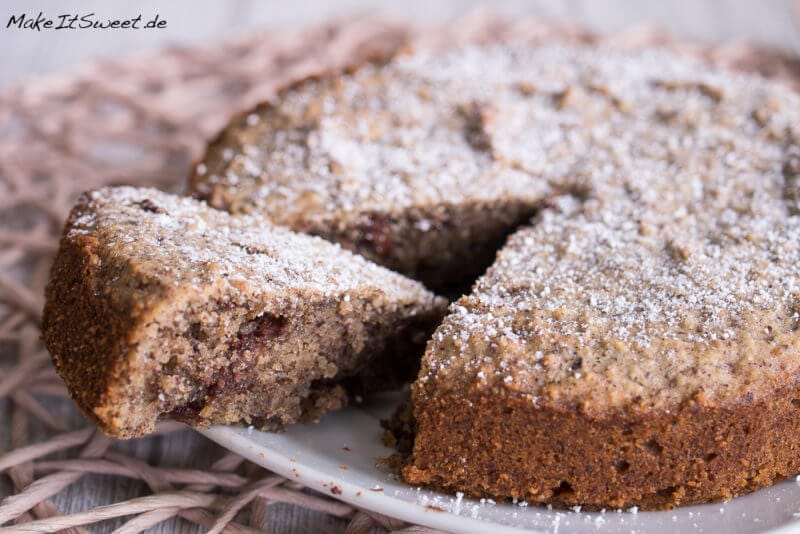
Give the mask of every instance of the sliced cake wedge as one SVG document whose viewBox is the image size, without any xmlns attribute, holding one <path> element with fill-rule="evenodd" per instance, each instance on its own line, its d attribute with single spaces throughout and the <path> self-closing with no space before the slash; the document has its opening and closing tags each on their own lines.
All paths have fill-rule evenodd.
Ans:
<svg viewBox="0 0 800 534">
<path fill-rule="evenodd" d="M 69 216 L 48 287 L 42 333 L 57 369 L 79 407 L 109 435 L 126 438 L 150 433 L 159 418 L 174 418 L 202 428 L 211 424 L 242 423 L 273 430 L 300 420 L 313 420 L 346 404 L 348 396 L 396 386 L 413 377 L 423 345 L 443 312 L 444 301 L 416 283 L 315 237 L 296 234 L 250 217 L 234 217 L 187 198 L 180 198 L 151 189 L 120 187 L 85 193 Z"/>
</svg>

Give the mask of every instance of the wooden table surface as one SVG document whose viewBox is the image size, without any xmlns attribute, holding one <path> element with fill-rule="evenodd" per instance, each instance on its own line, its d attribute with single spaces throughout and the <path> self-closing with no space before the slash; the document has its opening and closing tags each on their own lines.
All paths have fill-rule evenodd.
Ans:
<svg viewBox="0 0 800 534">
<path fill-rule="evenodd" d="M 14 0 L 5 0 L 0 7 L 0 88 L 13 81 L 70 67 L 92 57 L 109 57 L 173 43 L 187 44 L 205 42 L 233 32 L 255 29 L 305 25 L 331 17 L 366 11 L 380 11 L 424 25 L 442 23 L 478 5 L 474 0 L 407 0 L 403 2 L 379 4 L 361 0 L 262 2 L 255 0 L 214 1 L 210 0 L 143 0 L 138 2 Z M 524 14 L 577 22 L 597 30 L 610 32 L 643 22 L 654 23 L 679 36 L 710 41 L 749 39 L 800 54 L 800 3 L 787 0 L 684 0 L 662 1 L 620 0 L 499 0 L 490 4 L 493 9 L 507 15 Z M 130 18 L 141 13 L 144 20 L 157 14 L 167 22 L 167 29 L 146 31 L 35 31 L 6 28 L 9 16 L 24 13 L 35 16 L 40 11 L 52 17 L 65 13 L 96 13 L 99 18 Z M 134 441 L 123 445 L 131 452 L 153 464 L 201 467 L 211 465 L 220 450 L 198 434 L 186 431 L 174 435 Z M 54 501 L 65 512 L 78 511 L 148 493 L 143 483 L 119 477 L 92 476 L 84 478 L 60 494 Z M 275 505 L 270 511 L 275 532 L 343 532 L 346 522 L 287 505 Z M 0 400 L 0 452 L 10 447 L 7 428 L 11 425 L 8 402 Z M 197 528 L 181 520 L 160 524 L 153 532 L 195 532 Z M 8 481 L 0 476 L 0 499 L 10 492 Z M 75 412 L 68 407 L 61 407 L 65 418 L 75 417 Z M 107 525 L 96 530 L 104 533 L 111 527 Z"/>
</svg>

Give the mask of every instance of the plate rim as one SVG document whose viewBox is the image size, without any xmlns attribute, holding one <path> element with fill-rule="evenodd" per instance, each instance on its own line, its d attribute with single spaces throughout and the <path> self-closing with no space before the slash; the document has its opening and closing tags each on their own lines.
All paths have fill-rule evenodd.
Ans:
<svg viewBox="0 0 800 534">
<path fill-rule="evenodd" d="M 255 450 L 256 446 L 238 431 L 241 427 L 217 425 L 198 432 L 221 446 L 234 452 L 261 466 L 266 468 L 289 480 L 295 480 L 316 491 L 359 508 L 363 508 L 411 523 L 438 529 L 453 529 L 453 518 L 458 518 L 460 524 L 455 526 L 459 532 L 482 534 L 486 532 L 487 527 L 491 528 L 494 534 L 549 534 L 545 531 L 514 527 L 500 524 L 491 521 L 453 514 L 447 511 L 432 510 L 417 502 L 406 501 L 392 497 L 383 492 L 376 492 L 344 480 L 340 480 L 335 483 L 342 493 L 331 495 L 330 482 L 324 482 L 332 477 L 304 463 L 292 461 L 292 458 L 270 448 L 271 454 L 262 456 Z M 388 512 L 386 508 L 393 508 L 396 512 Z M 411 514 L 409 510 L 415 510 L 418 514 Z M 355 496 L 356 492 L 361 492 L 361 496 Z M 419 517 L 424 517 L 426 521 L 421 521 Z M 464 525 L 470 529 L 464 530 Z"/>
</svg>

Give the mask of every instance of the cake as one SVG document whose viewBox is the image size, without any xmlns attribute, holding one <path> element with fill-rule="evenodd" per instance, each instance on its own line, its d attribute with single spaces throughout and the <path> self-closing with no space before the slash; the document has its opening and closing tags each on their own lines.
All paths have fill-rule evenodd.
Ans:
<svg viewBox="0 0 800 534">
<path fill-rule="evenodd" d="M 440 290 L 458 290 L 488 266 L 466 295 L 455 301 L 427 344 L 412 396 L 415 442 L 402 476 L 409 483 L 474 496 L 595 509 L 636 506 L 648 509 L 727 499 L 800 472 L 800 222 L 800 149 L 797 145 L 800 97 L 787 88 L 653 48 L 624 52 L 607 46 L 523 45 L 470 47 L 438 53 L 415 52 L 334 77 L 308 79 L 234 120 L 211 145 L 191 177 L 190 194 L 248 223 L 248 237 L 272 242 L 280 227 L 317 235 Z M 312 394 L 314 406 L 337 402 Z M 366 369 L 369 377 L 381 376 L 383 365 Z M 433 296 L 425 292 L 429 310 L 438 309 Z M 334 387 L 329 378 L 313 383 Z M 433 311 L 421 323 L 436 321 Z"/>
<path fill-rule="evenodd" d="M 42 331 L 56 368 L 77 404 L 106 434 L 124 439 L 150 433 L 159 419 L 172 418 L 197 426 L 239 423 L 272 430 L 297 421 L 313 421 L 348 402 L 348 397 L 396 386 L 414 377 L 423 345 L 444 311 L 445 302 L 419 284 L 318 238 L 301 235 L 248 216 L 235 217 L 188 198 L 181 198 L 151 189 L 116 187 L 85 193 L 69 215 L 46 292 Z"/>
<path fill-rule="evenodd" d="M 725 499 L 768 485 L 800 472 L 800 222 L 798 200 L 800 97 L 787 88 L 656 50 L 629 51 L 556 46 L 471 49 L 401 59 L 402 68 L 437 81 L 431 100 L 484 92 L 497 110 L 492 127 L 481 132 L 499 162 L 545 180 L 553 190 L 531 222 L 512 235 L 471 292 L 454 303 L 428 345 L 412 397 L 417 428 L 412 457 L 402 474 L 407 482 L 470 495 L 595 509 L 637 506 L 647 510 Z"/>
</svg>

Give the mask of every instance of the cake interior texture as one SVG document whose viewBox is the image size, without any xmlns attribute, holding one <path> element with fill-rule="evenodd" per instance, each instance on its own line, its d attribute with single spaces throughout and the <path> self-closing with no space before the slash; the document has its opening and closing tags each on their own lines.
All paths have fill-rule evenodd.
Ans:
<svg viewBox="0 0 800 534">
<path fill-rule="evenodd" d="M 190 199 L 182 199 L 150 189 L 110 188 L 86 194 L 72 211 L 53 270 L 43 322 L 44 337 L 57 368 L 78 404 L 108 434 L 124 438 L 150 433 L 159 418 L 174 418 L 199 427 L 233 423 L 251 424 L 263 429 L 277 429 L 297 421 L 312 421 L 346 404 L 349 397 L 398 386 L 412 378 L 419 364 L 419 353 L 443 311 L 444 302 L 417 284 L 315 237 L 302 236 L 281 228 L 267 229 L 258 219 L 234 218 Z"/>
</svg>

